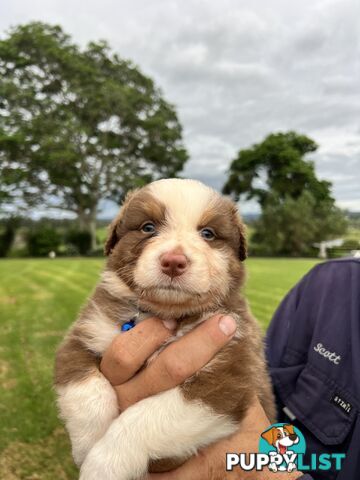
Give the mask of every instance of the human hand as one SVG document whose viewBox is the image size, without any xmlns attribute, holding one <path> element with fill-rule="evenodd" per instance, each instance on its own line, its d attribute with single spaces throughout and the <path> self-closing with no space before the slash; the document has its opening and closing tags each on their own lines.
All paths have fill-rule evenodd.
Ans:
<svg viewBox="0 0 360 480">
<path fill-rule="evenodd" d="M 182 383 L 208 363 L 224 345 L 230 341 L 236 330 L 236 323 L 233 318 L 221 315 L 215 315 L 175 342 L 166 347 L 145 369 L 139 370 L 150 356 L 171 336 L 176 326 L 176 322 L 163 322 L 156 318 L 148 318 L 127 332 L 117 336 L 105 353 L 100 364 L 100 370 L 114 387 L 117 394 L 120 411 L 124 411 L 129 406 L 145 398 L 170 389 Z"/>
</svg>

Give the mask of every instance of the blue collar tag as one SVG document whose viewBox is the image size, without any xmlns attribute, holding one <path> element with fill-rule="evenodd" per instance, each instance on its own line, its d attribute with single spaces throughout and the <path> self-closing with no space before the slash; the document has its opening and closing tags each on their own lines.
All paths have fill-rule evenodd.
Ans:
<svg viewBox="0 0 360 480">
<path fill-rule="evenodd" d="M 135 320 L 134 318 L 122 324 L 121 329 L 122 332 L 125 332 L 131 330 L 134 326 L 135 328 Z"/>
</svg>

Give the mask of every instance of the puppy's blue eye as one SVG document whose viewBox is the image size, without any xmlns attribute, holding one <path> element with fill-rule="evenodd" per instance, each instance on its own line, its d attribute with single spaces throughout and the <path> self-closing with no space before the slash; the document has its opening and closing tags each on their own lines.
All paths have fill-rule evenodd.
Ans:
<svg viewBox="0 0 360 480">
<path fill-rule="evenodd" d="M 156 230 L 155 226 L 153 222 L 147 222 L 141 226 L 141 231 L 145 233 L 151 234 L 156 232 Z"/>
<path fill-rule="evenodd" d="M 205 240 L 209 241 L 214 239 L 215 238 L 215 234 L 213 230 L 209 228 L 204 228 L 200 230 L 200 234 L 204 240 Z"/>
</svg>

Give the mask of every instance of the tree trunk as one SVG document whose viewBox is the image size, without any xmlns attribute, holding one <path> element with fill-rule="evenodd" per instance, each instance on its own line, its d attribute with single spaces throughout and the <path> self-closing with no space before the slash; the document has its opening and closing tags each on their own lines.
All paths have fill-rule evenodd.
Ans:
<svg viewBox="0 0 360 480">
<path fill-rule="evenodd" d="M 97 246 L 96 237 L 96 213 L 89 218 L 89 230 L 91 237 L 91 250 L 93 251 L 95 250 Z"/>
<path fill-rule="evenodd" d="M 78 212 L 78 220 L 77 218 L 79 230 L 87 230 L 87 226 L 86 217 L 84 213 L 82 212 Z"/>
<path fill-rule="evenodd" d="M 94 206 L 88 214 L 82 211 L 78 211 L 78 221 L 79 229 L 85 231 L 89 232 L 91 239 L 91 250 L 95 250 L 97 246 L 96 237 L 96 216 L 97 206 Z"/>
</svg>

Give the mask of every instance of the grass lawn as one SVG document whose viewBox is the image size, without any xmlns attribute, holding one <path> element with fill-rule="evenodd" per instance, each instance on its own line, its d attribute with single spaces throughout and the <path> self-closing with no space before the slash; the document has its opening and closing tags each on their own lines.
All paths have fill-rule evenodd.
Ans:
<svg viewBox="0 0 360 480">
<path fill-rule="evenodd" d="M 66 329 L 75 318 L 79 308 L 96 282 L 103 263 L 101 259 L 52 259 L 0 260 L 0 439 L 0 480 L 26 479 L 33 480 L 76 479 L 77 472 L 72 462 L 68 440 L 63 428 L 57 418 L 52 387 L 52 376 L 54 352 Z M 316 260 L 260 259 L 249 259 L 248 264 L 248 283 L 246 291 L 253 311 L 265 329 L 277 305 L 289 289 L 315 264 Z"/>
</svg>

